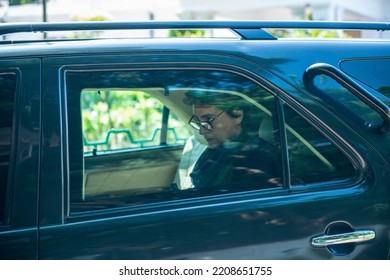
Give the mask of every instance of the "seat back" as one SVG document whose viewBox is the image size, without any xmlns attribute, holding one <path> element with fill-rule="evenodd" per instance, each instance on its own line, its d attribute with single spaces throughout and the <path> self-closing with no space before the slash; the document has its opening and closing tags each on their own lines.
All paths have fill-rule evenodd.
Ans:
<svg viewBox="0 0 390 280">
<path fill-rule="evenodd" d="M 272 117 L 267 116 L 265 117 L 264 117 L 260 124 L 258 133 L 259 137 L 259 138 L 263 139 L 272 144 L 275 143 L 275 136 L 273 124 Z"/>
<path fill-rule="evenodd" d="M 193 188 L 191 181 L 190 176 L 189 176 L 193 169 L 197 160 L 203 152 L 208 146 L 202 140 L 200 135 L 196 131 L 196 134 L 187 139 L 182 153 L 182 157 L 179 164 L 176 174 L 174 182 L 179 190 L 183 190 Z"/>
</svg>

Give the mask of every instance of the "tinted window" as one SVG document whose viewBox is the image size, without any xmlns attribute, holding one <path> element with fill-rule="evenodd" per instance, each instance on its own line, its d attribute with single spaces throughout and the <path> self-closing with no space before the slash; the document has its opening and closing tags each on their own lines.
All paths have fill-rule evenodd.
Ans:
<svg viewBox="0 0 390 280">
<path fill-rule="evenodd" d="M 300 185 L 341 180 L 349 180 L 356 176 L 356 170 L 347 156 L 343 153 L 331 142 L 315 129 L 301 117 L 289 108 L 285 107 L 286 126 L 289 155 L 289 159 L 292 185 Z"/>
<path fill-rule="evenodd" d="M 313 93 L 326 101 L 328 106 L 338 114 L 341 113 L 348 115 L 349 119 L 354 121 L 360 125 L 372 127 L 378 127 L 382 124 L 383 120 L 380 114 L 356 96 L 349 90 L 333 78 L 326 75 L 318 75 L 314 80 L 315 85 L 319 90 Z"/>
<path fill-rule="evenodd" d="M 0 73 L 0 224 L 2 224 L 4 220 L 5 202 L 7 188 L 9 184 L 10 155 L 11 149 L 11 143 L 13 127 L 14 100 L 15 96 L 16 84 L 17 79 L 15 74 Z"/>
<path fill-rule="evenodd" d="M 196 70 L 149 70 L 89 71 L 66 71 L 67 100 L 69 124 L 69 140 L 70 192 L 71 212 L 87 211 L 166 201 L 196 196 L 215 195 L 274 187 L 281 187 L 280 153 L 275 108 L 275 98 L 254 82 L 239 75 L 220 71 Z M 188 94 L 214 99 L 218 98 L 218 115 L 196 117 L 196 122 L 209 122 L 215 125 L 215 133 L 223 120 L 239 121 L 246 133 L 224 143 L 223 152 L 206 150 L 205 137 L 200 136 L 188 123 L 193 113 L 193 106 L 184 100 Z M 193 169 L 202 170 L 203 163 L 207 166 L 206 171 L 194 179 L 189 177 Z M 201 155 L 211 156 L 211 160 L 195 164 Z M 211 187 L 203 189 L 195 185 L 200 182 Z M 245 117 L 241 124 L 240 111 Z"/>
</svg>

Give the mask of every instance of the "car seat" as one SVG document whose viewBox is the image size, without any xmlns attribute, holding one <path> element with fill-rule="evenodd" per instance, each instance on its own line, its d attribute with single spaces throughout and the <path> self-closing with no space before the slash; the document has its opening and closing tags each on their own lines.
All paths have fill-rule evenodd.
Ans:
<svg viewBox="0 0 390 280">
<path fill-rule="evenodd" d="M 179 164 L 178 169 L 176 173 L 174 182 L 179 190 L 183 190 L 193 188 L 190 176 L 189 176 L 193 169 L 197 160 L 203 152 L 207 147 L 204 138 L 200 135 L 198 131 L 194 131 L 196 133 L 187 139 L 183 150 L 182 157 Z"/>
</svg>

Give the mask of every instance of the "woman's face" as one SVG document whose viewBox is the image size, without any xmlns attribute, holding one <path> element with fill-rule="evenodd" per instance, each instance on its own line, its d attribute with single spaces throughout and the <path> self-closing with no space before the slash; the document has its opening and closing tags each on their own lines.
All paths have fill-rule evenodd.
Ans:
<svg viewBox="0 0 390 280">
<path fill-rule="evenodd" d="M 200 122 L 205 121 L 210 123 L 212 127 L 212 130 L 208 130 L 201 126 L 199 133 L 204 137 L 208 144 L 209 148 L 218 148 L 223 142 L 232 137 L 238 136 L 241 131 L 241 123 L 243 115 L 242 110 L 237 110 L 237 117 L 232 117 L 222 110 L 214 106 L 208 105 L 197 105 L 193 107 L 193 112 Z"/>
</svg>

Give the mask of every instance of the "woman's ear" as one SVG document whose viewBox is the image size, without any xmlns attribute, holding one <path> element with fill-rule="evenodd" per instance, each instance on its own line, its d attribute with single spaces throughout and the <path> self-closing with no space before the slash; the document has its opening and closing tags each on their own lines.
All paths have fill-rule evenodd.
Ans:
<svg viewBox="0 0 390 280">
<path fill-rule="evenodd" d="M 234 120 L 236 124 L 241 124 L 242 120 L 244 116 L 244 113 L 242 109 L 236 109 L 232 110 L 232 111 L 234 118 Z"/>
</svg>

